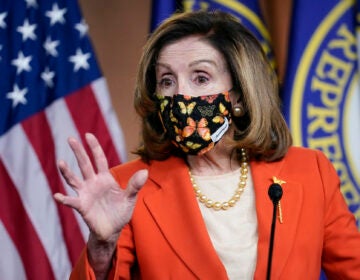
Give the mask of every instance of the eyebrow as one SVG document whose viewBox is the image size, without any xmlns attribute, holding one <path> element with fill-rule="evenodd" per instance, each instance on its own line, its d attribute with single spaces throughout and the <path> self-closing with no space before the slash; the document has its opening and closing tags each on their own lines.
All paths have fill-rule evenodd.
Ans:
<svg viewBox="0 0 360 280">
<path fill-rule="evenodd" d="M 207 59 L 199 59 L 201 60 L 197 60 L 190 63 L 189 66 L 194 66 L 198 64 L 205 63 L 211 64 L 215 66 L 215 67 L 219 67 L 218 66 L 215 61 Z"/>
<path fill-rule="evenodd" d="M 163 63 L 156 62 L 155 65 L 155 67 L 162 66 L 160 67 L 164 67 L 170 69 L 171 69 L 170 65 Z"/>
<path fill-rule="evenodd" d="M 215 61 L 207 59 L 200 59 L 202 60 L 197 60 L 190 63 L 189 66 L 191 67 L 202 63 L 206 63 L 214 65 L 215 67 L 219 67 L 218 66 Z M 157 62 L 156 62 L 155 66 L 158 67 L 156 66 L 161 66 L 166 68 L 171 69 L 171 66 L 165 63 Z"/>
</svg>

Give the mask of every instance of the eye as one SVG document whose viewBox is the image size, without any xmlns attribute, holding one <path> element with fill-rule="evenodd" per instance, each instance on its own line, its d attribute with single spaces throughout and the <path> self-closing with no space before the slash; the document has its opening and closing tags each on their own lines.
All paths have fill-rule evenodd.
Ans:
<svg viewBox="0 0 360 280">
<path fill-rule="evenodd" d="M 196 75 L 194 81 L 196 84 L 201 85 L 205 85 L 209 83 L 210 79 L 209 75 L 205 74 L 207 73 L 201 72 L 200 73 L 196 73 Z"/>
<path fill-rule="evenodd" d="M 209 80 L 207 77 L 203 76 L 199 76 L 197 79 L 198 83 L 201 84 L 207 83 Z"/>
<path fill-rule="evenodd" d="M 171 87 L 175 85 L 175 81 L 172 79 L 168 77 L 164 77 L 166 78 L 162 78 L 158 83 L 159 87 L 162 89 L 166 89 Z"/>
</svg>

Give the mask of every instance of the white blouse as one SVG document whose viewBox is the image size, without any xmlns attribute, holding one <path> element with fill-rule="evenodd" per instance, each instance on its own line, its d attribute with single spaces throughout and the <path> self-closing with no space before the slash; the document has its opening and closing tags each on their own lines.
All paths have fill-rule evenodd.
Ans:
<svg viewBox="0 0 360 280">
<path fill-rule="evenodd" d="M 199 202 L 199 206 L 214 247 L 227 272 L 229 279 L 253 279 L 256 265 L 257 255 L 257 243 L 258 239 L 257 228 L 257 219 L 255 205 L 255 197 L 251 175 L 249 168 L 247 183 L 245 189 L 236 205 L 226 210 L 221 210 L 217 211 L 211 208 L 207 208 L 204 204 Z M 199 176 L 193 175 L 193 178 L 201 192 L 214 201 L 218 201 L 222 202 L 227 201 L 233 196 L 239 182 L 240 173 L 240 169 L 227 174 L 208 176 Z"/>
</svg>

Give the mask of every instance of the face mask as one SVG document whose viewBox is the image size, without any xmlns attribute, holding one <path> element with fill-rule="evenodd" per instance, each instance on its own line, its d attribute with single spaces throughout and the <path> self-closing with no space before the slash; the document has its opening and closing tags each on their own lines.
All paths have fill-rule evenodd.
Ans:
<svg viewBox="0 0 360 280">
<path fill-rule="evenodd" d="M 197 155 L 203 154 L 213 148 L 222 137 L 228 129 L 231 122 L 230 116 L 231 108 L 231 104 L 229 96 L 229 92 L 219 93 L 220 94 L 196 97 L 178 94 L 171 97 L 156 95 L 160 102 L 160 115 L 164 128 L 175 146 L 179 148 L 184 152 L 188 154 Z"/>
</svg>

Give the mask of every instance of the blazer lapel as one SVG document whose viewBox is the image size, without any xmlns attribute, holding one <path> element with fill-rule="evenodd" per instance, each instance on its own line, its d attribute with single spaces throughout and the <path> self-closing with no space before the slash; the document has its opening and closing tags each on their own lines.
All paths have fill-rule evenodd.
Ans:
<svg viewBox="0 0 360 280">
<path fill-rule="evenodd" d="M 198 205 L 190 180 L 188 173 L 188 168 L 182 159 L 172 158 L 170 160 L 159 162 L 154 162 L 149 173 L 153 181 L 160 186 L 160 190 L 144 197 L 144 201 L 147 207 L 164 236 L 174 251 L 189 269 L 200 279 L 227 279 L 227 275 L 225 269 L 216 253 L 209 236 Z"/>
<path fill-rule="evenodd" d="M 286 171 L 282 172 L 286 163 L 283 159 L 282 161 L 270 163 L 260 162 L 251 162 L 251 168 L 254 184 L 256 200 L 256 206 L 258 222 L 258 257 L 255 275 L 255 279 L 265 279 L 267 270 L 270 236 L 273 208 L 273 204 L 268 195 L 268 188 L 273 182 L 273 176 L 286 182 L 282 185 L 283 195 L 280 201 L 281 205 L 283 220 L 281 224 L 277 218 L 273 251 L 271 275 L 273 279 L 279 279 L 282 271 L 290 254 L 293 242 L 294 242 L 303 200 L 303 192 L 302 185 L 296 182 L 288 180 Z"/>
</svg>

